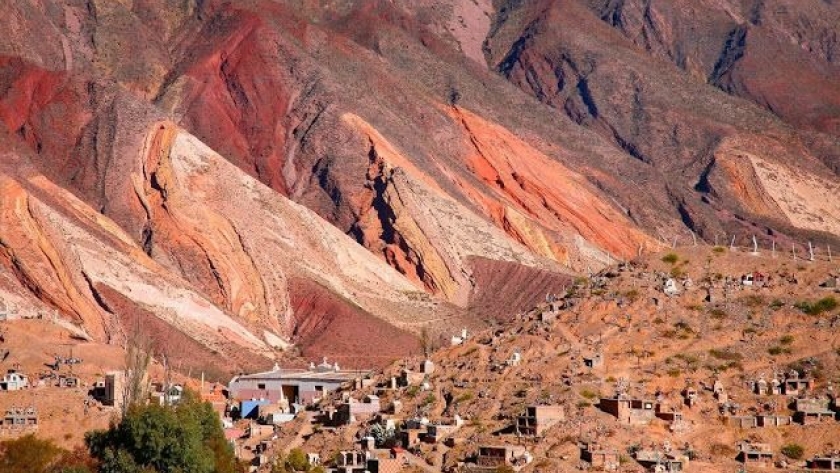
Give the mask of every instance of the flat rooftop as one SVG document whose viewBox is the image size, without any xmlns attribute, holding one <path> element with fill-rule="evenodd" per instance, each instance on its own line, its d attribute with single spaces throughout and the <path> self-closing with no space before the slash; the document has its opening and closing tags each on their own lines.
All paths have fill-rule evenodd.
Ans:
<svg viewBox="0 0 840 473">
<path fill-rule="evenodd" d="M 270 381 L 284 380 L 297 381 L 319 381 L 340 382 L 351 381 L 359 377 L 364 377 L 370 373 L 366 371 L 350 370 L 322 370 L 292 369 L 277 369 L 269 371 L 258 373 L 235 376 L 232 381 L 248 380 L 261 381 L 265 380 Z"/>
</svg>

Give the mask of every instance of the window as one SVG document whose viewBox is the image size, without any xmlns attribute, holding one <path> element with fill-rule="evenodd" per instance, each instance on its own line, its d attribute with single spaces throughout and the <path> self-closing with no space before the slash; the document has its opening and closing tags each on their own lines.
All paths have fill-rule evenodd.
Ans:
<svg viewBox="0 0 840 473">
<path fill-rule="evenodd" d="M 260 390 L 265 390 L 266 388 L 266 387 L 265 383 L 258 383 L 257 388 Z"/>
</svg>

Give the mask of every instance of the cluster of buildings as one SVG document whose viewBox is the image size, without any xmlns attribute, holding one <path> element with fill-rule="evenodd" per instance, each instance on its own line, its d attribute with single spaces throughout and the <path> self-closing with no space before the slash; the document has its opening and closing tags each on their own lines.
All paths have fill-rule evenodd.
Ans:
<svg viewBox="0 0 840 473">
<path fill-rule="evenodd" d="M 6 410 L 5 415 L 0 420 L 0 437 L 9 436 L 17 436 L 36 432 L 38 430 L 39 420 L 37 409 L 31 407 L 12 407 Z"/>
</svg>

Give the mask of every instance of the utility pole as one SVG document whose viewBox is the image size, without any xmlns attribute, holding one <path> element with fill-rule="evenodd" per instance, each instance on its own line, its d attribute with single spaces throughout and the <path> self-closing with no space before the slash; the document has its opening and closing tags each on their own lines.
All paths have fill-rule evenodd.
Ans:
<svg viewBox="0 0 840 473">
<path fill-rule="evenodd" d="M 755 235 L 752 236 L 753 244 L 753 254 L 758 254 L 758 246 L 757 242 L 756 237 Z"/>
<path fill-rule="evenodd" d="M 735 251 L 735 247 L 734 242 L 735 244 L 736 235 L 733 235 L 730 246 L 730 250 L 733 251 Z"/>
<path fill-rule="evenodd" d="M 814 261 L 814 253 L 812 244 L 810 241 L 808 242 L 809 250 L 810 261 Z"/>
</svg>

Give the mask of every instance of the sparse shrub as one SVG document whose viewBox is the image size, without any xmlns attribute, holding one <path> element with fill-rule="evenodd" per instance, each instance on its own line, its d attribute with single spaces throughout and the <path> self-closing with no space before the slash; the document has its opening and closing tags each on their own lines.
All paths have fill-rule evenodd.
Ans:
<svg viewBox="0 0 840 473">
<path fill-rule="evenodd" d="M 804 449 L 801 445 L 794 443 L 784 445 L 781 449 L 781 453 L 791 459 L 795 460 L 799 460 L 803 457 L 804 453 Z"/>
<path fill-rule="evenodd" d="M 735 454 L 735 450 L 730 446 L 725 444 L 719 443 L 712 443 L 709 448 L 709 450 L 712 455 L 729 457 Z"/>
<path fill-rule="evenodd" d="M 662 257 L 662 261 L 669 264 L 673 264 L 677 263 L 678 260 L 679 262 L 679 257 L 677 254 L 673 253 L 669 253 Z"/>
<path fill-rule="evenodd" d="M 784 335 L 779 339 L 779 343 L 782 345 L 790 345 L 794 342 L 795 338 L 791 335 Z"/>
<path fill-rule="evenodd" d="M 834 297 L 829 296 L 812 303 L 807 301 L 802 301 L 795 304 L 796 308 L 809 315 L 819 315 L 825 312 L 832 311 L 838 307 L 838 302 Z"/>
<path fill-rule="evenodd" d="M 422 406 L 428 406 L 433 404 L 437 401 L 435 395 L 430 393 L 422 402 Z"/>
<path fill-rule="evenodd" d="M 783 354 L 789 354 L 790 350 L 786 348 L 779 346 L 773 346 L 768 349 L 768 353 L 773 356 L 777 356 Z"/>
<path fill-rule="evenodd" d="M 584 388 L 580 391 L 580 395 L 585 398 L 591 400 L 592 400 L 599 397 L 599 394 L 589 389 Z"/>
<path fill-rule="evenodd" d="M 635 302 L 639 297 L 639 291 L 636 289 L 631 289 L 625 293 L 625 297 L 632 302 Z"/>
<path fill-rule="evenodd" d="M 473 399 L 474 398 L 474 394 L 470 391 L 466 391 L 457 397 L 455 400 L 456 403 L 462 403 L 467 402 Z"/>
<path fill-rule="evenodd" d="M 761 295 L 754 294 L 746 296 L 743 300 L 744 304 L 749 307 L 758 307 L 764 305 L 765 301 Z"/>
<path fill-rule="evenodd" d="M 709 354 L 713 357 L 720 360 L 729 361 L 741 361 L 744 356 L 739 353 L 726 350 L 710 349 Z"/>
<path fill-rule="evenodd" d="M 784 306 L 784 302 L 779 299 L 775 299 L 770 303 L 769 307 L 774 310 L 778 310 L 782 308 Z"/>
<path fill-rule="evenodd" d="M 406 391 L 406 395 L 410 398 L 414 398 L 419 393 L 420 389 L 420 387 L 415 385 L 416 386 L 410 386 Z"/>
<path fill-rule="evenodd" d="M 576 405 L 578 409 L 584 409 L 589 407 L 593 404 L 589 402 L 581 400 Z"/>
<path fill-rule="evenodd" d="M 712 250 L 714 253 L 721 254 L 726 252 L 726 248 L 725 248 L 721 246 L 714 246 Z"/>
<path fill-rule="evenodd" d="M 709 314 L 712 319 L 719 320 L 725 319 L 727 316 L 726 312 L 722 309 L 718 308 L 714 308 L 709 311 Z"/>
<path fill-rule="evenodd" d="M 663 319 L 660 317 L 656 317 L 653 321 L 653 323 L 658 325 L 661 324 L 665 323 L 664 319 Z"/>
<path fill-rule="evenodd" d="M 680 376 L 682 371 L 678 368 L 672 368 L 667 370 L 667 375 L 671 377 L 676 378 Z"/>
<path fill-rule="evenodd" d="M 675 328 L 682 331 L 693 333 L 693 329 L 692 328 L 688 323 L 684 321 L 679 321 L 681 322 L 676 322 L 674 325 Z"/>
<path fill-rule="evenodd" d="M 685 271 L 682 268 L 678 267 L 673 267 L 670 272 L 670 275 L 674 278 L 679 278 L 685 275 Z"/>
</svg>

